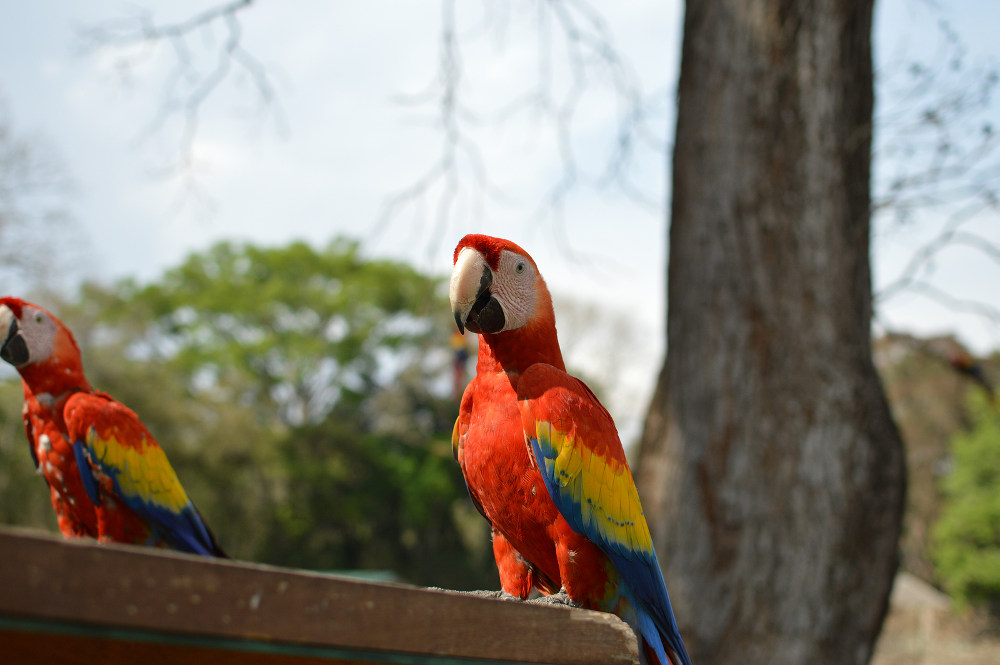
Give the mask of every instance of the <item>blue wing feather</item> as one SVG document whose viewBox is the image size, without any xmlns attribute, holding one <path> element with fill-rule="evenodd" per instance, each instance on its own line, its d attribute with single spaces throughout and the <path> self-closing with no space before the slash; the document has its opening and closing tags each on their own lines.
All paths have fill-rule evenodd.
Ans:
<svg viewBox="0 0 1000 665">
<path fill-rule="evenodd" d="M 35 448 L 34 440 L 29 435 L 28 442 L 29 451 L 36 471 L 39 467 L 39 461 L 37 456 L 37 452 Z"/>
<path fill-rule="evenodd" d="M 74 443 L 73 448 L 78 470 L 86 493 L 91 502 L 95 505 L 100 505 L 100 500 L 95 482 L 92 473 L 89 460 L 85 451 L 83 442 L 78 440 Z"/>
</svg>

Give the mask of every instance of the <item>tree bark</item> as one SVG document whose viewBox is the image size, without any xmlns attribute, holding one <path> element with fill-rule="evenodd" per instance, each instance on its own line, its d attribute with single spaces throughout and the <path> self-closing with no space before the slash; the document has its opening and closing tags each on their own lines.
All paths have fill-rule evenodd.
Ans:
<svg viewBox="0 0 1000 665">
<path fill-rule="evenodd" d="M 897 563 L 905 480 L 902 445 L 872 362 L 870 345 L 869 184 L 872 107 L 871 0 L 687 0 L 673 165 L 673 195 L 669 242 L 667 359 L 650 407 L 638 457 L 638 481 L 684 637 L 698 664 L 867 663 L 881 626 Z"/>
</svg>

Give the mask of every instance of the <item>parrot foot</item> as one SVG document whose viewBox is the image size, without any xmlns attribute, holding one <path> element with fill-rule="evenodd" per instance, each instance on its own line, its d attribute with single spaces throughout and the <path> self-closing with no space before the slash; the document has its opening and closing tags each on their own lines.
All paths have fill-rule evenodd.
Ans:
<svg viewBox="0 0 1000 665">
<path fill-rule="evenodd" d="M 458 593 L 483 598 L 521 602 L 521 598 L 510 594 L 502 590 L 492 591 L 483 590 L 463 591 L 456 591 L 444 589 L 437 587 L 426 587 L 430 590 L 441 591 L 446 591 L 450 593 Z"/>
<path fill-rule="evenodd" d="M 558 606 L 577 608 L 581 607 L 581 604 L 573 600 L 563 588 L 557 593 L 527 601 L 534 604 Z"/>
<path fill-rule="evenodd" d="M 473 591 L 472 594 L 481 597 L 509 601 L 521 602 L 523 600 L 518 597 L 501 590 L 495 591 Z"/>
</svg>

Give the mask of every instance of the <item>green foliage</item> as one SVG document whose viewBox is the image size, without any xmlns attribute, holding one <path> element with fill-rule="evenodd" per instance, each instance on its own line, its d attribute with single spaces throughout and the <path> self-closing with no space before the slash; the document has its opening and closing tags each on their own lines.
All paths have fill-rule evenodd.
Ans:
<svg viewBox="0 0 1000 665">
<path fill-rule="evenodd" d="M 972 425 L 970 430 L 958 434 L 952 439 L 953 468 L 943 483 L 945 503 L 934 529 L 934 555 L 938 574 L 945 587 L 960 601 L 989 607 L 995 611 L 1000 607 L 1000 412 L 978 391 L 970 402 Z"/>
<path fill-rule="evenodd" d="M 437 282 L 398 262 L 363 260 L 355 243 L 337 239 L 320 253 L 301 241 L 279 249 L 219 243 L 204 254 L 191 255 L 181 266 L 168 272 L 161 282 L 143 287 L 126 283 L 117 291 L 122 304 L 118 315 L 157 323 L 155 334 L 146 334 L 140 353 L 166 358 L 197 380 L 195 390 L 228 400 L 275 409 L 286 425 L 320 421 L 344 389 L 369 393 L 379 387 L 380 356 L 385 353 L 414 355 L 442 333 L 435 323 L 446 321 L 447 307 L 437 292 Z"/>
<path fill-rule="evenodd" d="M 10 525 L 56 529 L 56 521 L 45 482 L 36 472 L 29 451 L 21 411 L 23 395 L 20 381 L 11 380 L 0 383 L 0 522 Z"/>
<path fill-rule="evenodd" d="M 294 566 L 309 566 L 321 561 L 329 569 L 356 569 L 367 568 L 393 570 L 405 579 L 422 584 L 467 588 L 483 584 L 470 560 L 488 570 L 491 562 L 485 537 L 480 548 L 466 549 L 453 512 L 461 506 L 474 510 L 467 501 L 456 502 L 456 488 L 464 487 L 459 469 L 452 458 L 450 440 L 438 429 L 433 438 L 415 444 L 398 435 L 372 433 L 363 421 L 359 407 L 344 400 L 323 423 L 296 428 L 278 445 L 289 493 L 266 527 L 271 544 L 267 556 Z M 313 515 L 323 515 L 323 520 L 309 520 Z"/>
<path fill-rule="evenodd" d="M 364 260 L 354 243 L 338 240 L 319 251 L 301 242 L 273 249 L 223 243 L 195 255 L 151 285 L 122 282 L 112 287 L 84 286 L 77 303 L 44 302 L 73 329 L 84 355 L 84 366 L 91 383 L 134 408 L 164 448 L 184 485 L 228 552 L 237 558 L 318 569 L 389 569 L 408 581 L 463 588 L 496 586 L 485 521 L 468 517 L 472 508 L 450 449 L 451 426 L 458 409 L 448 396 L 448 336 L 452 325 L 440 283 L 401 263 Z M 7 492 L 0 472 L 0 506 L 33 504 L 24 514 L 51 513 L 42 481 L 32 477 L 31 500 Z M 6 459 L 9 436 L 31 472 L 23 431 L 13 432 L 12 417 L 3 410 L 1 459 Z M 5 394 L 4 407 L 20 407 L 19 385 L 17 398 Z M 25 487 L 21 473 L 10 487 Z"/>
</svg>

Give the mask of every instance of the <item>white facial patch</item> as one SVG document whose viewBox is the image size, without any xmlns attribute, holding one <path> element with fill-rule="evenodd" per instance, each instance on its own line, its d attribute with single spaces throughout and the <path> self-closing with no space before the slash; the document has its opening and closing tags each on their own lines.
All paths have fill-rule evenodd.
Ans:
<svg viewBox="0 0 1000 665">
<path fill-rule="evenodd" d="M 52 352 L 56 333 L 56 325 L 46 312 L 26 305 L 22 311 L 22 318 L 19 323 L 20 330 L 29 352 L 29 364 L 43 361 L 49 358 Z"/>
<path fill-rule="evenodd" d="M 505 318 L 504 331 L 520 328 L 529 321 L 534 311 L 535 303 L 535 285 L 537 274 L 531 262 L 524 257 L 509 250 L 503 250 L 500 255 L 497 273 L 492 290 L 494 295 L 503 307 Z"/>
</svg>

